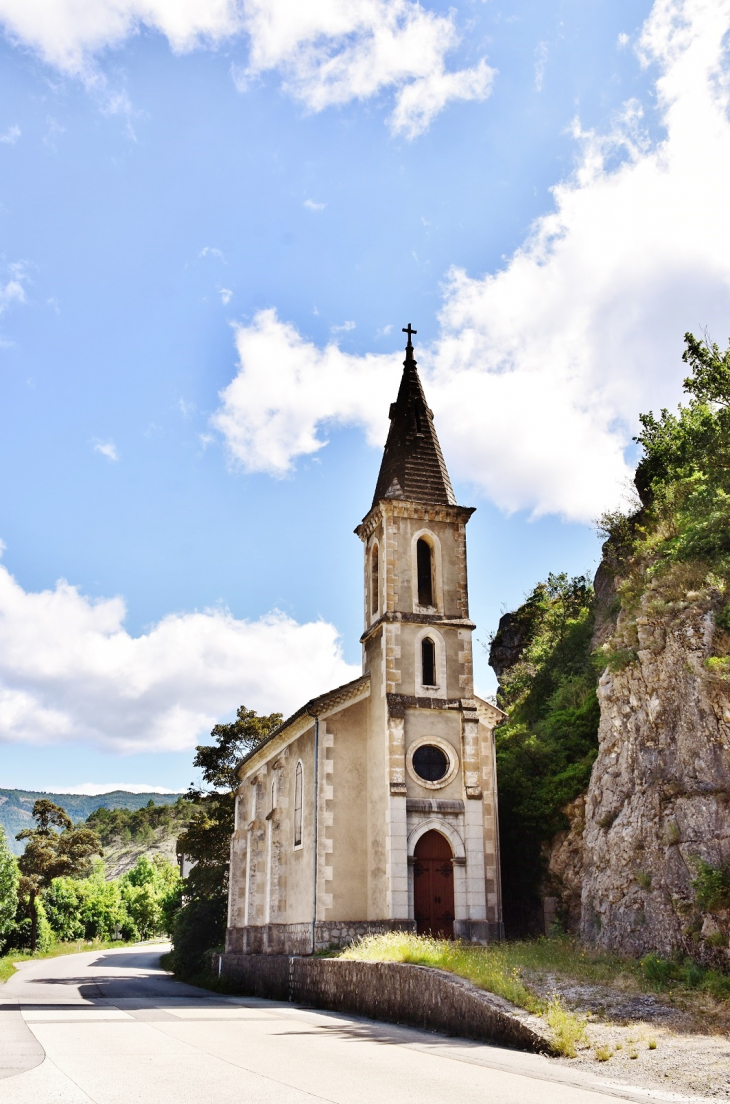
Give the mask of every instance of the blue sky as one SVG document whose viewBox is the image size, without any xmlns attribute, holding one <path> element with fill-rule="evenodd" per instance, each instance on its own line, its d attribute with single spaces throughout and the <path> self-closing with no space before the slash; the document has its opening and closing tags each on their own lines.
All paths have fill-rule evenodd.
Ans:
<svg viewBox="0 0 730 1104">
<path fill-rule="evenodd" d="M 193 0 L 188 3 L 87 0 L 81 13 L 64 0 L 0 0 L 0 233 L 0 537 L 5 545 L 0 591 L 0 750 L 3 785 L 71 789 L 121 783 L 179 789 L 192 779 L 192 746 L 239 704 L 285 712 L 356 672 L 361 626 L 361 548 L 351 531 L 368 509 L 402 357 L 402 324 L 418 328 L 417 353 L 458 499 L 478 508 L 469 528 L 470 594 L 480 642 L 549 570 L 593 571 L 599 548 L 591 519 L 620 502 L 632 467 L 637 413 L 680 400 L 682 333 L 707 327 L 721 343 L 729 331 L 730 237 L 724 188 L 730 161 L 724 38 L 730 25 L 730 5 L 693 0 L 424 4 L 401 0 L 312 0 L 303 13 L 287 0 Z M 477 644 L 477 687 L 486 694 L 495 683 Z"/>
</svg>

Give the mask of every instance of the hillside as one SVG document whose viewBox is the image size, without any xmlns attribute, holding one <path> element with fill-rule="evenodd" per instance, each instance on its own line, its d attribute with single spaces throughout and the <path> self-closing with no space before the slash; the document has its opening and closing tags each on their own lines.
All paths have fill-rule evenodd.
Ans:
<svg viewBox="0 0 730 1104">
<path fill-rule="evenodd" d="M 112 809 L 137 810 L 147 805 L 151 801 L 156 805 L 171 805 L 185 795 L 179 794 L 132 793 L 125 791 L 116 791 L 94 796 L 50 793 L 15 789 L 0 789 L 0 825 L 5 831 L 10 848 L 17 854 L 22 853 L 23 846 L 15 840 L 16 834 L 25 828 L 32 827 L 32 806 L 38 798 L 46 798 L 63 807 L 75 822 L 86 820 L 93 812 L 101 807 Z"/>
<path fill-rule="evenodd" d="M 177 839 L 187 827 L 192 816 L 199 806 L 180 796 L 173 804 L 148 804 L 138 809 L 128 809 L 99 807 L 86 819 L 86 824 L 98 834 L 103 847 L 107 879 L 115 878 L 130 871 L 140 856 L 145 855 L 152 859 L 157 855 L 165 857 L 175 864 Z"/>
</svg>

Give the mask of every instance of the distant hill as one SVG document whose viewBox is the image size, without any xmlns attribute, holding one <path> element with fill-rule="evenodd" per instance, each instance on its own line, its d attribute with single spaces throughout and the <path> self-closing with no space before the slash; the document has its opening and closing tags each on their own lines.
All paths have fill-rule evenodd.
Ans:
<svg viewBox="0 0 730 1104">
<path fill-rule="evenodd" d="M 174 803 L 166 805 L 147 805 L 135 810 L 97 808 L 84 823 L 98 834 L 103 847 L 107 878 L 113 878 L 125 873 L 134 865 L 139 857 L 144 854 L 153 860 L 157 855 L 177 863 L 176 846 L 178 838 L 187 827 L 191 818 L 200 806 L 186 799 L 180 799 Z"/>
<path fill-rule="evenodd" d="M 98 808 L 134 810 L 144 807 L 151 801 L 158 805 L 172 805 L 185 794 L 133 793 L 121 790 L 94 796 L 49 793 L 14 789 L 0 789 L 0 825 L 5 831 L 10 848 L 17 854 L 22 853 L 23 845 L 15 840 L 15 835 L 25 828 L 33 826 L 32 809 L 34 802 L 40 798 L 46 798 L 63 807 L 74 822 L 83 821 Z"/>
</svg>

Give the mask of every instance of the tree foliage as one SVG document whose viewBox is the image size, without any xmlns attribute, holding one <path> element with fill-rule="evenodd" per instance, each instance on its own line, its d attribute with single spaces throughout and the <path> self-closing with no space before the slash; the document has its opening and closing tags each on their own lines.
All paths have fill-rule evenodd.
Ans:
<svg viewBox="0 0 730 1104">
<path fill-rule="evenodd" d="M 236 769 L 245 756 L 262 742 L 283 720 L 280 712 L 262 716 L 242 705 L 238 710 L 235 721 L 215 726 L 211 733 L 213 743 L 197 746 L 193 765 L 200 769 L 207 790 L 190 788 L 188 795 L 198 806 L 186 829 L 178 839 L 178 851 L 194 863 L 184 885 L 184 905 L 175 921 L 173 938 L 175 970 L 190 977 L 199 972 L 204 952 L 222 942 L 225 935 L 230 841 L 234 825 L 234 797 L 238 784 Z"/>
<path fill-rule="evenodd" d="M 20 872 L 20 894 L 26 905 L 31 924 L 30 943 L 32 952 L 36 950 L 38 926 L 37 900 L 42 891 L 50 885 L 54 878 L 61 877 L 79 878 L 87 875 L 91 869 L 91 856 L 103 853 L 98 836 L 91 829 L 84 827 L 75 828 L 64 809 L 45 799 L 39 799 L 34 803 L 33 812 L 37 827 L 24 830 L 17 834 L 16 840 L 27 840 L 26 848 L 18 863 Z"/>
<path fill-rule="evenodd" d="M 178 839 L 178 852 L 187 856 L 195 864 L 187 880 L 186 892 L 187 896 L 204 898 L 211 894 L 226 894 L 230 842 L 234 820 L 234 794 L 238 784 L 236 769 L 243 757 L 257 746 L 281 723 L 282 715 L 278 713 L 261 716 L 241 705 L 234 722 L 216 725 L 211 732 L 213 743 L 197 746 L 193 765 L 200 769 L 207 790 L 190 788 L 188 797 L 199 805 L 186 830 Z"/>
<path fill-rule="evenodd" d="M 629 566 L 633 556 L 642 571 L 650 566 L 654 575 L 676 563 L 692 561 L 714 566 L 723 574 L 730 574 L 730 347 L 723 354 L 717 346 L 686 333 L 683 358 L 692 371 L 683 383 L 690 402 L 679 406 L 675 415 L 663 408 L 658 418 L 652 412 L 640 415 L 641 431 L 635 439 L 643 452 L 634 478 L 643 509 L 628 519 L 617 514 L 606 517 L 602 524 L 622 563 Z"/>
<path fill-rule="evenodd" d="M 86 825 L 96 831 L 104 847 L 118 844 L 151 842 L 158 833 L 163 832 L 167 835 L 177 835 L 185 829 L 195 809 L 195 803 L 188 799 L 178 798 L 176 802 L 170 805 L 156 804 L 151 800 L 139 809 L 109 808 L 102 806 L 91 813 L 86 820 Z"/>
<path fill-rule="evenodd" d="M 570 578 L 562 572 L 537 585 L 514 616 L 529 629 L 522 637 L 519 655 L 501 675 L 497 702 L 509 717 L 495 732 L 499 793 L 499 822 L 505 922 L 509 935 L 521 934 L 533 928 L 539 910 L 540 885 L 544 870 L 544 845 L 567 823 L 562 809 L 587 787 L 596 753 L 599 710 L 596 693 L 597 673 L 591 654 L 594 591 L 585 576 Z"/>
<path fill-rule="evenodd" d="M 0 952 L 14 926 L 18 905 L 19 872 L 17 859 L 9 849 L 4 831 L 0 826 Z"/>
</svg>

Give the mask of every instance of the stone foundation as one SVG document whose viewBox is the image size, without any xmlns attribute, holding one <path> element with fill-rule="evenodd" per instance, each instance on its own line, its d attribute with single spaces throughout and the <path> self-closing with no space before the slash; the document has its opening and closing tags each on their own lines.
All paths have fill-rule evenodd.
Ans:
<svg viewBox="0 0 730 1104">
<path fill-rule="evenodd" d="M 444 971 L 407 964 L 275 955 L 224 954 L 213 956 L 213 970 L 232 981 L 242 994 L 364 1016 L 373 1019 L 405 1024 L 446 1034 L 487 1041 L 527 1051 L 551 1053 L 552 1047 L 542 1021 L 495 995 L 479 989 L 468 982 Z"/>
<path fill-rule="evenodd" d="M 293 924 L 273 924 L 228 928 L 226 938 L 226 954 L 247 955 L 307 955 L 312 953 L 312 923 L 307 923 Z M 395 930 L 415 932 L 415 921 L 405 920 L 397 921 L 319 921 L 315 924 L 314 937 L 314 951 L 320 951 L 347 946 L 366 935 L 383 933 Z M 481 922 L 465 921 L 460 923 L 475 925 Z M 469 938 L 472 943 L 482 940 Z"/>
<path fill-rule="evenodd" d="M 454 939 L 473 944 L 484 945 L 504 938 L 503 925 L 498 923 L 482 920 L 458 920 L 454 920 Z"/>
</svg>

